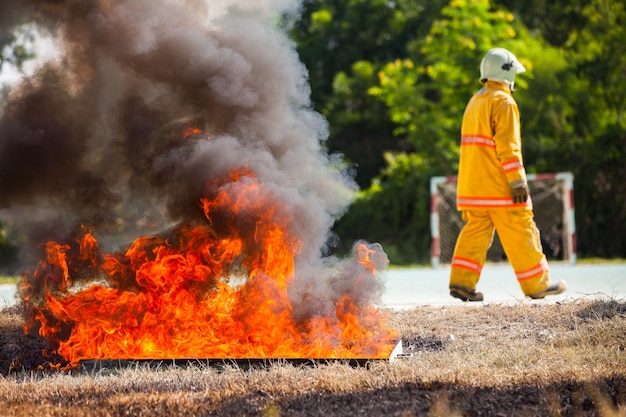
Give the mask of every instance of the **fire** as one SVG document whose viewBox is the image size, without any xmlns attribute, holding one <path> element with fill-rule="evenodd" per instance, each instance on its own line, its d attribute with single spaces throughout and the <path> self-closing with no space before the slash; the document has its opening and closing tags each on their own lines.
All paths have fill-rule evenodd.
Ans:
<svg viewBox="0 0 626 417">
<path fill-rule="evenodd" d="M 208 140 L 212 138 L 208 135 L 204 134 L 204 132 L 200 129 L 196 127 L 189 127 L 183 130 L 183 138 L 186 139 L 193 136 L 202 135 Z"/>
<path fill-rule="evenodd" d="M 387 315 L 372 305 L 361 305 L 356 298 L 361 281 L 376 274 L 376 264 L 371 259 L 378 254 L 363 243 L 356 247 L 361 276 L 356 277 L 354 288 L 337 298 L 334 311 L 322 311 L 303 319 L 294 317 L 289 291 L 296 277 L 295 258 L 301 249 L 301 242 L 290 229 L 292 214 L 287 206 L 256 178 L 253 172 L 243 169 L 209 182 L 199 205 L 205 217 L 201 223 L 180 225 L 164 234 L 137 238 L 127 249 L 110 254 L 102 253 L 97 240 L 90 229 L 85 229 L 75 245 L 63 245 L 53 242 L 46 244 L 46 258 L 41 260 L 33 274 L 23 276 L 22 293 L 28 295 L 30 286 L 43 286 L 46 300 L 37 302 L 29 297 L 23 297 L 29 313 L 25 332 L 38 327 L 39 334 L 47 339 L 54 351 L 75 367 L 81 360 L 104 359 L 221 358 L 329 358 L 389 357 L 397 333 L 386 325 Z"/>
</svg>

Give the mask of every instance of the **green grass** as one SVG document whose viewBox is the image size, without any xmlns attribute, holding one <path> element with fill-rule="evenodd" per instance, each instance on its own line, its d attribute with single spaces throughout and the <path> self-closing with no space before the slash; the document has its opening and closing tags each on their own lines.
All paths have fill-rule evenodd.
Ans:
<svg viewBox="0 0 626 417">
<path fill-rule="evenodd" d="M 0 284 L 15 284 L 19 283 L 20 279 L 20 277 L 16 276 L 10 276 L 0 275 Z"/>
<path fill-rule="evenodd" d="M 609 259 L 603 258 L 583 258 L 577 260 L 577 263 L 584 264 L 621 264 L 626 263 L 626 259 L 620 258 L 613 258 Z"/>
<path fill-rule="evenodd" d="M 577 258 L 577 264 L 622 264 L 626 263 L 626 258 Z M 387 268 L 398 270 L 404 269 L 421 268 L 430 268 L 432 265 L 428 262 L 426 263 L 398 264 L 390 264 Z M 566 263 L 569 261 L 553 260 L 549 260 L 548 263 Z"/>
</svg>

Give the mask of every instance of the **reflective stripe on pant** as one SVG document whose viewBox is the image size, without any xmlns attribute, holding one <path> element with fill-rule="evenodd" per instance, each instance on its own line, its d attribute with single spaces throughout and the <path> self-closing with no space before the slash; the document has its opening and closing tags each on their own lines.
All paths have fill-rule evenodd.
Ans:
<svg viewBox="0 0 626 417">
<path fill-rule="evenodd" d="M 462 214 L 466 223 L 457 240 L 451 265 L 450 284 L 459 285 L 475 291 L 486 258 L 487 252 L 492 242 L 495 228 L 499 237 L 506 255 L 514 270 L 520 286 L 525 295 L 533 294 L 545 290 L 550 284 L 548 264 L 542 250 L 539 234 L 533 219 L 533 214 L 531 210 L 465 210 Z"/>
</svg>

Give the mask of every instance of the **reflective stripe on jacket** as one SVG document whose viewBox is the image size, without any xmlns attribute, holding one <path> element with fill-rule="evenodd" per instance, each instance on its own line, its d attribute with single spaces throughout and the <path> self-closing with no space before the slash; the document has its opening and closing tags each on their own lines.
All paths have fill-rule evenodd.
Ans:
<svg viewBox="0 0 626 417">
<path fill-rule="evenodd" d="M 457 196 L 457 208 L 461 210 L 481 208 L 486 209 L 494 208 L 513 209 L 525 208 L 532 209 L 530 198 L 526 203 L 514 204 L 511 197 L 511 187 L 527 183 L 522 157 L 520 127 L 520 117 L 518 107 L 507 86 L 496 82 L 487 81 L 482 89 L 471 98 L 465 110 L 462 124 Z"/>
</svg>

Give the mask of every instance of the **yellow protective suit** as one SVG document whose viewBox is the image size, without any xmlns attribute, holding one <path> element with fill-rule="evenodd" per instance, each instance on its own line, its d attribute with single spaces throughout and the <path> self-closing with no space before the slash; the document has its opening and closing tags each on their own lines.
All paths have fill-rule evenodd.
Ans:
<svg viewBox="0 0 626 417">
<path fill-rule="evenodd" d="M 489 248 L 492 242 L 495 228 L 499 236 L 506 254 L 514 270 L 521 288 L 526 296 L 545 290 L 550 284 L 548 265 L 540 243 L 539 233 L 534 222 L 531 198 L 525 203 L 512 203 L 511 187 L 527 183 L 522 157 L 519 110 L 508 86 L 494 81 L 486 81 L 483 88 L 471 98 L 464 113 L 461 131 L 461 140 L 457 195 L 457 209 L 461 211 L 466 224 L 458 237 L 451 265 L 450 284 L 464 287 L 471 291 L 475 290 Z"/>
</svg>

